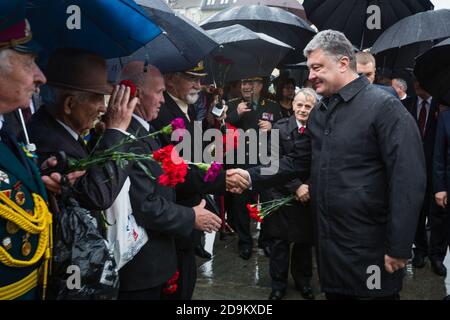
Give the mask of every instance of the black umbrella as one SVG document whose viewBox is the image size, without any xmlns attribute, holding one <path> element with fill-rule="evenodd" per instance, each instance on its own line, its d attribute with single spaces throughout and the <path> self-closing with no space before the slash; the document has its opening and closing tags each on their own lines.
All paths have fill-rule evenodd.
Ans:
<svg viewBox="0 0 450 320">
<path fill-rule="evenodd" d="M 305 0 L 303 4 L 308 20 L 312 22 L 320 30 L 333 29 L 343 32 L 350 41 L 360 49 L 371 47 L 376 40 L 382 33 L 385 30 L 398 21 L 406 17 L 422 11 L 433 9 L 432 3 L 428 0 L 394 0 L 390 1 L 374 0 Z M 377 13 L 370 8 L 373 4 L 379 8 L 380 18 L 380 28 L 373 28 L 372 24 L 377 21 L 372 19 Z M 367 12 L 369 7 L 369 13 Z"/>
<path fill-rule="evenodd" d="M 229 8 L 218 13 L 201 23 L 201 27 L 207 30 L 220 28 L 230 26 L 236 24 L 240 24 L 253 31 L 266 34 L 283 42 L 295 48 L 295 51 L 289 54 L 283 59 L 282 64 L 289 63 L 297 63 L 305 60 L 302 53 L 303 49 L 315 34 L 315 31 L 310 27 L 306 21 L 289 12 L 282 9 L 264 6 L 254 5 L 248 6 L 238 6 Z"/>
<path fill-rule="evenodd" d="M 376 55 L 377 61 L 377 65 L 383 69 L 383 73 L 388 76 L 389 71 L 394 72 L 399 69 L 410 68 L 414 67 L 414 58 L 428 50 L 435 44 L 450 36 L 450 10 L 446 9 L 441 10 L 421 12 L 403 19 L 390 27 L 380 36 L 371 49 L 371 52 Z"/>
<path fill-rule="evenodd" d="M 161 28 L 162 32 L 158 37 L 128 57 L 108 61 L 109 69 L 109 76 L 110 80 L 114 80 L 123 63 L 135 60 L 147 61 L 160 69 L 164 73 L 186 70 L 192 68 L 212 50 L 219 45 L 201 28 L 182 16 L 176 13 L 162 0 L 135 0 L 149 17 Z"/>
<path fill-rule="evenodd" d="M 231 26 L 206 31 L 211 36 L 221 45 L 212 52 L 207 60 L 207 64 L 209 71 L 215 83 L 222 85 L 226 82 L 228 82 L 256 76 L 268 77 L 281 60 L 294 48 L 274 38 L 262 33 L 256 33 L 245 27 L 240 25 L 235 25 Z"/>
<path fill-rule="evenodd" d="M 417 58 L 414 73 L 421 86 L 434 97 L 438 99 L 444 105 L 450 106 L 450 38 L 448 38 Z"/>
</svg>

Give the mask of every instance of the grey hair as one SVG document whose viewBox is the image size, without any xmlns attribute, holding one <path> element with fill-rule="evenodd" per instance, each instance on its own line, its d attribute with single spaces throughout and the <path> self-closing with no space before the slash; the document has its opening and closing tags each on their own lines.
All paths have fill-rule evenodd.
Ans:
<svg viewBox="0 0 450 320">
<path fill-rule="evenodd" d="M 43 103 L 48 107 L 55 110 L 63 106 L 65 100 L 67 96 L 74 96 L 77 101 L 81 102 L 87 101 L 90 97 L 92 93 L 75 90 L 68 89 L 59 87 L 55 87 L 47 84 L 42 87 L 40 92 L 42 99 Z"/>
<path fill-rule="evenodd" d="M 353 46 L 349 40 L 345 36 L 342 32 L 337 31 L 333 30 L 325 30 L 316 34 L 314 37 L 307 45 L 304 49 L 303 53 L 306 58 L 314 51 L 318 49 L 322 49 L 326 54 L 338 60 L 345 56 L 349 58 L 350 62 L 350 68 L 356 72 L 356 59 Z"/>
<path fill-rule="evenodd" d="M 397 81 L 398 85 L 400 88 L 402 90 L 406 92 L 408 87 L 407 84 L 407 83 L 404 79 L 398 78 L 394 78 L 393 80 Z"/>
<path fill-rule="evenodd" d="M 12 70 L 12 67 L 10 59 L 11 55 L 13 51 L 10 49 L 2 49 L 4 50 L 0 50 L 0 71 L 2 71 L 8 73 Z"/>
<path fill-rule="evenodd" d="M 310 97 L 314 99 L 314 103 L 316 103 L 318 101 L 318 97 L 316 93 L 312 88 L 304 87 L 305 88 L 301 88 L 296 94 L 294 98 L 295 101 L 299 94 L 303 94 L 306 98 Z"/>
</svg>

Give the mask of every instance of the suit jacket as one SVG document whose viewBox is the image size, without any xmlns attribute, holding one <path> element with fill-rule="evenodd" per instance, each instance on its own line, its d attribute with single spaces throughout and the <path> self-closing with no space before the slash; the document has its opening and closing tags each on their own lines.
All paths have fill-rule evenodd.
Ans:
<svg viewBox="0 0 450 320">
<path fill-rule="evenodd" d="M 445 191 L 450 192 L 450 147 L 449 149 L 450 141 L 450 111 L 445 111 L 440 114 L 438 120 L 435 147 L 433 161 L 433 192 L 435 193 Z"/>
<path fill-rule="evenodd" d="M 425 133 L 422 137 L 423 149 L 424 149 L 426 164 L 427 172 L 427 176 L 428 186 L 431 187 L 432 168 L 434 148 L 435 144 L 437 124 L 438 112 L 439 112 L 437 100 L 433 98 L 431 101 L 430 107 L 425 127 Z M 419 106 L 417 106 L 417 96 L 412 97 L 408 97 L 402 101 L 407 108 L 410 112 L 418 125 L 418 117 L 417 115 Z"/>
<path fill-rule="evenodd" d="M 83 208 L 91 210 L 104 210 L 110 207 L 119 193 L 128 175 L 127 171 L 119 167 L 114 161 L 110 161 L 104 167 L 97 166 L 88 170 L 86 174 L 78 179 L 72 188 L 73 194 L 75 198 Z M 31 142 L 36 144 L 40 163 L 59 151 L 64 151 L 68 158 L 81 159 L 88 156 L 89 150 L 79 142 L 74 139 L 67 130 L 50 115 L 44 105 L 33 115 L 28 126 Z M 117 130 L 108 129 L 104 134 L 96 149 L 98 151 L 106 149 L 118 143 L 125 138 L 124 134 Z M 125 146 L 120 150 L 124 151 L 129 147 Z"/>
<path fill-rule="evenodd" d="M 182 236 L 186 237 L 193 231 L 195 216 L 193 209 L 175 204 L 176 197 L 174 189 L 161 185 L 146 175 L 137 163 L 133 163 L 130 172 L 131 187 L 129 192 L 134 216 L 138 224 L 147 230 L 149 240 L 132 260 L 125 265 L 119 272 L 120 278 L 120 289 L 124 291 L 132 291 L 152 288 L 163 284 L 175 274 L 177 264 L 174 240 L 174 236 Z M 148 154 L 160 148 L 159 142 L 151 138 L 146 138 L 135 142 L 132 146 L 133 152 L 137 153 Z M 134 117 L 127 131 L 136 136 L 141 136 L 145 135 L 145 129 Z M 162 174 L 162 170 L 156 162 L 149 162 L 144 164 L 152 173 L 156 180 Z"/>
<path fill-rule="evenodd" d="M 289 206 L 285 206 L 279 209 L 279 211 L 271 215 L 263 220 L 264 234 L 277 239 L 283 239 L 291 242 L 304 243 L 313 243 L 313 225 L 312 216 L 309 203 L 306 205 L 296 201 Z M 307 139 L 306 134 L 300 135 L 294 114 L 291 117 L 282 119 L 275 123 L 273 129 L 278 129 L 280 136 L 278 147 L 280 157 L 288 153 L 294 152 L 295 144 L 295 140 Z M 293 179 L 282 185 L 269 189 L 269 200 L 279 199 L 291 195 L 295 193 L 299 186 L 303 184 L 302 180 L 298 178 Z M 278 141 L 272 141 L 273 144 Z"/>
</svg>

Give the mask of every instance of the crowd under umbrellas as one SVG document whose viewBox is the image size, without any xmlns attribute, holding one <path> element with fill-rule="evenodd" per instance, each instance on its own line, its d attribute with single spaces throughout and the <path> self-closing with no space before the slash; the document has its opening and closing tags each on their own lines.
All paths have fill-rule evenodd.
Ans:
<svg viewBox="0 0 450 320">
<path fill-rule="evenodd" d="M 413 71 L 419 83 L 443 105 L 450 105 L 449 71 L 450 9 L 432 10 L 432 3 L 427 0 L 404 0 L 396 2 L 382 2 L 381 28 L 370 30 L 366 27 L 367 7 L 371 5 L 371 1 L 361 1 L 352 6 L 349 1 L 320 1 L 306 0 L 304 4 L 305 20 L 299 12 L 300 8 L 292 5 L 290 12 L 282 8 L 257 4 L 246 4 L 225 9 L 197 25 L 176 13 L 162 0 L 126 0 L 108 1 L 84 0 L 64 1 L 24 0 L 17 3 L 25 3 L 27 17 L 33 30 L 33 36 L 44 49 L 38 61 L 45 68 L 49 54 L 57 48 L 69 47 L 87 49 L 108 59 L 110 81 L 115 83 L 123 66 L 132 61 L 144 61 L 144 67 L 151 65 L 159 69 L 163 74 L 196 68 L 200 61 L 204 61 L 208 75 L 205 85 L 212 84 L 216 87 L 223 87 L 226 83 L 256 77 L 270 78 L 274 69 L 287 70 L 289 65 L 304 63 L 303 50 L 319 30 L 332 29 L 343 32 L 356 48 L 374 54 L 379 68 L 379 75 L 391 78 Z M 66 11 L 68 4 L 77 7 L 83 18 L 81 28 L 68 28 Z"/>
</svg>

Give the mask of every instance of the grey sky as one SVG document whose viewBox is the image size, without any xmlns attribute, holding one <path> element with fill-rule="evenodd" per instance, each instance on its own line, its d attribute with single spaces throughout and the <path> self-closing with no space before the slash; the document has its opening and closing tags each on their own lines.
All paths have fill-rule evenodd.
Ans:
<svg viewBox="0 0 450 320">
<path fill-rule="evenodd" d="M 440 9 L 450 9 L 450 0 L 431 0 L 431 1 L 434 5 L 435 6 L 435 10 Z"/>
</svg>

